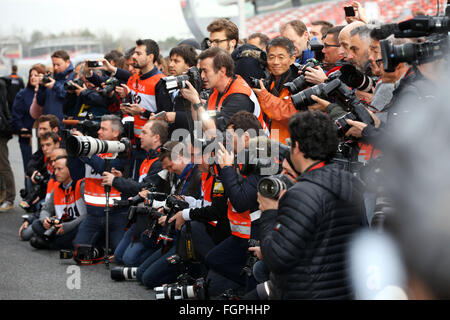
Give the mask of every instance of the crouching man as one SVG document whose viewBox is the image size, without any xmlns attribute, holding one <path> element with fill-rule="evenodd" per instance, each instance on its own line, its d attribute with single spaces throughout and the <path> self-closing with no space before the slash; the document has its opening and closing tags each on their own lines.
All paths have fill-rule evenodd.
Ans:
<svg viewBox="0 0 450 320">
<path fill-rule="evenodd" d="M 67 166 L 67 156 L 60 156 L 55 159 L 54 166 L 54 174 L 56 179 L 56 183 L 52 192 L 49 197 L 45 202 L 40 213 L 39 219 L 34 221 L 32 225 L 33 230 L 36 235 L 29 240 L 32 247 L 39 249 L 72 249 L 72 242 L 75 237 L 79 225 L 86 215 L 86 206 L 83 198 L 84 190 L 84 179 L 76 182 L 72 180 L 69 169 Z"/>
</svg>

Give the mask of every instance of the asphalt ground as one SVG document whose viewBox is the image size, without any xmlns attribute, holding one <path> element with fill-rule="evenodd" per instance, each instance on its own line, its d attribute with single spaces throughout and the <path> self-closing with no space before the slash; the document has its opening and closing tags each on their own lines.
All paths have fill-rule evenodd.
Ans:
<svg viewBox="0 0 450 320">
<path fill-rule="evenodd" d="M 9 158 L 15 178 L 16 196 L 14 209 L 7 212 L 0 212 L 0 300 L 132 300 L 152 300 L 156 298 L 153 290 L 149 290 L 135 281 L 117 282 L 110 278 L 110 270 L 103 264 L 88 266 L 77 266 L 73 260 L 59 260 L 59 251 L 41 250 L 34 249 L 29 243 L 19 239 L 18 230 L 22 222 L 21 216 L 26 212 L 18 206 L 21 200 L 19 190 L 23 188 L 24 178 L 22 159 L 17 137 L 15 137 L 8 142 Z M 110 263 L 110 268 L 118 264 Z"/>
</svg>

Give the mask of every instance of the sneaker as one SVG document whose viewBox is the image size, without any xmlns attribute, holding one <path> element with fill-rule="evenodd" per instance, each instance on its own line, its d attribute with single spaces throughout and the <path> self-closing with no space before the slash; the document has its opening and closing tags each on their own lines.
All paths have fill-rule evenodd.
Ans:
<svg viewBox="0 0 450 320">
<path fill-rule="evenodd" d="M 0 206 L 0 211 L 9 211 L 9 210 L 14 208 L 14 204 L 12 202 L 8 201 L 4 201 Z"/>
</svg>

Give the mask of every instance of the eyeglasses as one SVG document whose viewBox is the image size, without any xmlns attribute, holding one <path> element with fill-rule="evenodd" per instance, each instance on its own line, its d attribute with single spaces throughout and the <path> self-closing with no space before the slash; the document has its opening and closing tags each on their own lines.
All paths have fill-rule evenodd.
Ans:
<svg viewBox="0 0 450 320">
<path fill-rule="evenodd" d="M 337 44 L 335 45 L 325 43 L 323 44 L 324 48 L 333 47 L 339 47 L 341 46 Z"/>
<path fill-rule="evenodd" d="M 206 42 L 209 47 L 213 44 L 215 44 L 217 47 L 221 42 L 228 41 L 228 39 L 224 39 L 220 40 L 219 39 L 213 40 L 207 39 Z"/>
</svg>

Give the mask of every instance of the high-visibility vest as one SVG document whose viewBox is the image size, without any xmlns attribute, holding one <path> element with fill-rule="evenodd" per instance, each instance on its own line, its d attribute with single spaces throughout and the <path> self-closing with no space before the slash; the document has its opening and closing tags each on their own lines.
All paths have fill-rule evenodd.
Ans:
<svg viewBox="0 0 450 320">
<path fill-rule="evenodd" d="M 201 190 L 203 198 L 203 206 L 211 206 L 213 199 L 212 200 L 213 195 L 218 196 L 223 196 L 223 192 L 224 192 L 222 183 L 216 180 L 214 176 L 208 172 L 203 172 L 201 179 Z M 208 223 L 213 226 L 217 226 L 217 221 L 209 221 Z"/>
<path fill-rule="evenodd" d="M 236 75 L 236 78 L 230 80 L 231 82 L 227 87 L 226 91 L 221 97 L 219 101 L 218 100 L 219 93 L 217 89 L 214 89 L 208 100 L 208 110 L 214 110 L 221 111 L 222 105 L 225 99 L 232 94 L 238 93 L 247 95 L 250 100 L 254 103 L 254 108 L 253 113 L 258 119 L 261 125 L 267 136 L 269 135 L 269 131 L 267 126 L 263 118 L 263 114 L 258 100 L 256 96 L 253 91 L 244 79 L 240 75 Z"/>
<path fill-rule="evenodd" d="M 165 75 L 161 73 L 158 73 L 143 80 L 139 78 L 142 76 L 139 74 L 135 74 L 129 78 L 127 85 L 131 90 L 132 99 L 133 103 L 138 104 L 142 107 L 151 112 L 156 113 L 157 109 L 155 91 L 156 84 L 158 83 L 161 78 L 165 77 Z M 148 120 L 148 119 L 139 115 L 134 115 L 134 133 L 137 138 L 140 135 L 143 127 Z"/>
<path fill-rule="evenodd" d="M 50 178 L 48 182 L 47 187 L 45 201 L 49 198 L 54 188 L 56 183 L 58 183 L 52 178 Z"/>
<path fill-rule="evenodd" d="M 139 175 L 139 179 L 138 182 L 141 183 L 145 177 L 146 177 L 149 170 L 155 161 L 156 162 L 158 159 L 158 157 L 151 159 L 150 159 L 147 157 L 142 163 L 140 167 Z"/>
<path fill-rule="evenodd" d="M 260 209 L 251 213 L 249 209 L 244 212 L 237 212 L 232 205 L 230 200 L 228 198 L 228 208 L 227 215 L 230 223 L 230 227 L 232 235 L 242 238 L 246 239 L 250 239 L 251 231 L 251 222 L 256 220 L 260 218 L 261 213 Z M 244 179 L 247 177 L 243 175 Z"/>
<path fill-rule="evenodd" d="M 375 158 L 381 153 L 379 149 L 374 148 L 371 144 L 367 144 L 359 142 L 358 145 L 360 148 L 358 154 L 358 162 L 366 164 L 367 162 L 373 158 Z"/>
<path fill-rule="evenodd" d="M 55 211 L 55 216 L 60 220 L 65 221 L 69 221 L 79 217 L 87 213 L 86 206 L 81 193 L 80 186 L 83 180 L 78 180 L 74 188 L 72 184 L 67 190 L 62 188 L 60 183 L 58 182 L 55 183 L 53 191 L 53 199 Z"/>
<path fill-rule="evenodd" d="M 85 186 L 84 199 L 86 204 L 89 205 L 99 207 L 106 207 L 106 199 L 105 188 L 101 185 L 102 181 L 102 177 L 100 173 L 96 173 L 90 165 L 86 164 L 85 167 Z M 111 190 L 109 194 L 109 206 L 112 206 L 114 202 L 114 199 L 118 200 L 122 199 L 121 198 L 120 192 L 115 188 L 111 186 Z M 103 159 L 103 158 L 108 156 L 112 156 L 111 152 L 106 154 L 98 154 L 99 157 Z"/>
</svg>

